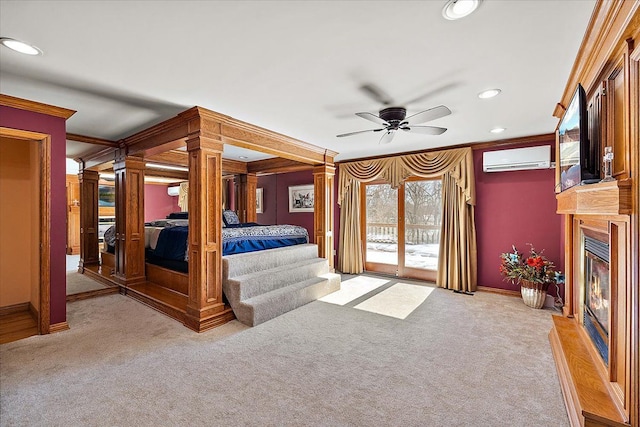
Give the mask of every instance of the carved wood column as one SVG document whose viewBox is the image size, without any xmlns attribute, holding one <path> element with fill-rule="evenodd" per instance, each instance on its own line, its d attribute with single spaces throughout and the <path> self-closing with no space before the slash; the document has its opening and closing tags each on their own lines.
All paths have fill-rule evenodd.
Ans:
<svg viewBox="0 0 640 427">
<path fill-rule="evenodd" d="M 79 173 L 80 203 L 80 258 L 78 271 L 84 273 L 84 267 L 99 264 L 98 229 L 98 187 L 99 175 L 97 171 L 89 170 L 83 170 Z"/>
<path fill-rule="evenodd" d="M 335 172 L 335 166 L 323 165 L 314 167 L 313 173 L 314 177 L 314 226 L 315 242 L 318 246 L 318 256 L 329 259 L 328 260 L 331 271 L 334 271 L 333 241 L 334 219 L 333 215 L 334 195 L 333 187 Z"/>
<path fill-rule="evenodd" d="M 239 188 L 238 193 L 240 196 L 237 201 L 237 212 L 241 222 L 257 222 L 256 203 L 257 175 L 253 174 L 243 174 L 239 176 Z"/>
<path fill-rule="evenodd" d="M 126 286 L 145 281 L 145 252 L 144 219 L 144 178 L 145 164 L 142 158 L 122 156 L 118 155 L 114 164 L 116 201 L 116 236 L 115 259 L 115 276 L 119 283 Z"/>
<path fill-rule="evenodd" d="M 189 258 L 189 292 L 185 324 L 193 330 L 200 331 L 220 325 L 234 318 L 233 311 L 223 303 L 222 288 L 222 161 L 223 143 L 219 140 L 203 136 L 198 132 L 187 139 L 187 150 L 189 154 L 189 240 L 188 244 Z"/>
</svg>

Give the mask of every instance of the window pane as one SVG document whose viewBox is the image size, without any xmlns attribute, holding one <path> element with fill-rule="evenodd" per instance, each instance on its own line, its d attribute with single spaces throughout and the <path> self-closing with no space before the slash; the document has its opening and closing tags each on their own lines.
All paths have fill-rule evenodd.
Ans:
<svg viewBox="0 0 640 427">
<path fill-rule="evenodd" d="M 442 204 L 442 185 L 440 180 L 431 180 L 427 181 L 410 181 L 405 183 L 405 266 L 413 268 L 437 270 L 439 247 Z"/>
<path fill-rule="evenodd" d="M 366 257 L 366 261 L 370 262 L 396 265 L 398 261 L 398 252 L 397 244 L 398 240 L 397 193 L 397 189 L 392 189 L 389 184 L 366 185 L 366 236 L 367 242 Z"/>
</svg>

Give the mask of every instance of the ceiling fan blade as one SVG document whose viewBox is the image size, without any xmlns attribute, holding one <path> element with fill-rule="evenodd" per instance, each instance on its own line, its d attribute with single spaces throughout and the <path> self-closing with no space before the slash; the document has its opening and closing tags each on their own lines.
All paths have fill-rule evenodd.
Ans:
<svg viewBox="0 0 640 427">
<path fill-rule="evenodd" d="M 338 137 L 344 137 L 358 134 L 370 132 L 378 132 L 384 130 L 384 128 L 379 128 L 381 129 L 374 129 L 359 131 L 352 132 L 336 135 Z"/>
<path fill-rule="evenodd" d="M 364 112 L 360 113 L 354 113 L 358 116 L 365 119 L 373 122 L 377 124 L 385 126 L 389 126 L 389 123 L 377 116 L 371 113 L 367 112 Z"/>
<path fill-rule="evenodd" d="M 445 106 L 441 105 L 415 114 L 406 118 L 403 123 L 411 125 L 422 123 L 440 118 L 451 114 L 451 111 Z"/>
<path fill-rule="evenodd" d="M 450 83 L 435 89 L 429 91 L 424 93 L 401 104 L 402 105 L 408 105 L 417 103 L 445 92 L 454 88 L 460 85 L 459 83 Z"/>
<path fill-rule="evenodd" d="M 447 130 L 446 128 L 431 126 L 421 126 L 416 125 L 412 126 L 404 126 L 400 128 L 405 131 L 409 131 L 413 133 L 418 133 L 432 135 L 438 135 L 442 134 Z"/>
<path fill-rule="evenodd" d="M 391 142 L 395 135 L 395 131 L 393 130 L 388 130 L 382 137 L 379 142 L 379 144 L 386 144 Z"/>
<path fill-rule="evenodd" d="M 378 86 L 372 83 L 365 83 L 360 86 L 360 89 L 377 102 L 383 105 L 390 105 L 394 103 L 393 99 L 385 92 Z"/>
</svg>

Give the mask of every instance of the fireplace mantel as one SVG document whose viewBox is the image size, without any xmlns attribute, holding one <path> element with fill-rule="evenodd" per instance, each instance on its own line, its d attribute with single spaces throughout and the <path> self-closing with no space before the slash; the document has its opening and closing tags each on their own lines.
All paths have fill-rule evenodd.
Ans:
<svg viewBox="0 0 640 427">
<path fill-rule="evenodd" d="M 617 180 L 586 185 L 575 186 L 556 195 L 557 201 L 557 213 L 562 214 L 585 215 L 623 215 L 632 213 L 632 206 L 631 193 L 632 183 L 630 179 L 627 180 Z"/>
</svg>

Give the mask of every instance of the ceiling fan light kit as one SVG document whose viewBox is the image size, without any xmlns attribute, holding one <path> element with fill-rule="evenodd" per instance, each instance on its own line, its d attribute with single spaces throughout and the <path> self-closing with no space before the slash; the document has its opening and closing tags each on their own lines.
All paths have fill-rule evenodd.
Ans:
<svg viewBox="0 0 640 427">
<path fill-rule="evenodd" d="M 336 135 L 342 137 L 369 132 L 378 132 L 386 130 L 378 143 L 385 144 L 391 142 L 397 130 L 402 130 L 406 132 L 411 132 L 432 135 L 440 135 L 448 129 L 434 126 L 417 126 L 417 124 L 423 123 L 449 115 L 452 112 L 445 106 L 441 105 L 406 117 L 406 108 L 402 107 L 388 107 L 381 110 L 378 116 L 368 112 L 356 113 L 357 116 L 373 122 L 384 127 L 381 128 L 359 131 Z"/>
</svg>

